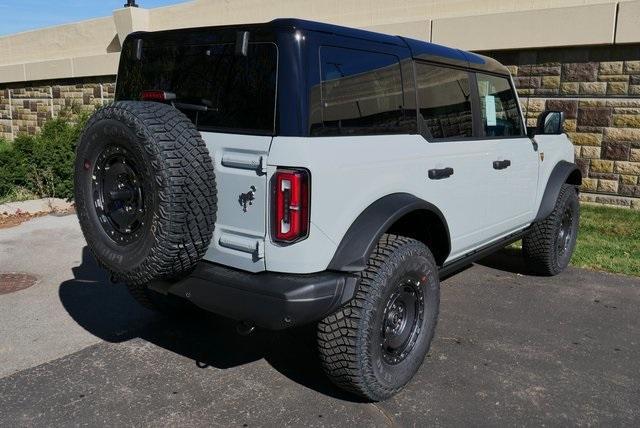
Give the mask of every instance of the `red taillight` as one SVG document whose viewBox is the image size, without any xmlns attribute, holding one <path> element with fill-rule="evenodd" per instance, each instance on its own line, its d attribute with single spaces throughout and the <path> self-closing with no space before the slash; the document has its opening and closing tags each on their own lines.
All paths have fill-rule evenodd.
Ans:
<svg viewBox="0 0 640 428">
<path fill-rule="evenodd" d="M 277 241 L 290 243 L 307 237 L 309 229 L 309 210 L 310 188 L 309 183 L 310 179 L 308 171 L 295 169 L 278 169 L 274 177 L 274 207 L 273 238 Z"/>
<path fill-rule="evenodd" d="M 162 102 L 176 99 L 175 93 L 156 90 L 148 90 L 141 93 L 141 99 L 144 101 L 151 101 Z"/>
</svg>

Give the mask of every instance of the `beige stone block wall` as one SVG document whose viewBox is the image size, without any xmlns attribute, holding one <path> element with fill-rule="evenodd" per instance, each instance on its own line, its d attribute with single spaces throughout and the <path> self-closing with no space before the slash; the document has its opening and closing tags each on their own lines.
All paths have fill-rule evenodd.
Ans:
<svg viewBox="0 0 640 428">
<path fill-rule="evenodd" d="M 115 82 L 112 80 L 104 82 L 88 82 L 75 84 L 54 82 L 35 86 L 16 87 L 0 89 L 0 138 L 11 140 L 21 133 L 34 134 L 40 131 L 46 121 L 64 114 L 72 114 L 82 112 L 91 112 L 97 107 L 113 101 L 115 93 Z"/>
</svg>

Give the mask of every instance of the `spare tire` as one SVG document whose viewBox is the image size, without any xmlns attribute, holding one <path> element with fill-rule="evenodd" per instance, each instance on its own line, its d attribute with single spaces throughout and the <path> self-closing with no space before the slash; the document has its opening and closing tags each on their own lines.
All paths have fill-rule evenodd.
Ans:
<svg viewBox="0 0 640 428">
<path fill-rule="evenodd" d="M 90 118 L 78 142 L 75 166 L 75 202 L 80 225 L 88 245 L 98 262 L 120 281 L 133 285 L 142 285 L 154 280 L 171 279 L 185 274 L 192 270 L 205 253 L 210 243 L 216 218 L 216 186 L 212 160 L 199 132 L 185 115 L 171 106 L 160 103 L 125 101 L 115 103 L 100 109 Z"/>
</svg>

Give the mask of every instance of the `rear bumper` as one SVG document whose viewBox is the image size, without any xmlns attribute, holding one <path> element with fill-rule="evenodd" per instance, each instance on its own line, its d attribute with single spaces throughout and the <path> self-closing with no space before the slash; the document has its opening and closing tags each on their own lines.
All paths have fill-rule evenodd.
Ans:
<svg viewBox="0 0 640 428">
<path fill-rule="evenodd" d="M 357 277 L 350 274 L 329 271 L 307 275 L 271 273 L 273 272 L 250 273 L 203 261 L 190 276 L 174 283 L 154 283 L 149 287 L 164 294 L 172 294 L 186 299 L 205 310 L 240 321 L 244 321 L 266 329 L 279 330 L 320 320 L 353 298 L 356 290 Z"/>
</svg>

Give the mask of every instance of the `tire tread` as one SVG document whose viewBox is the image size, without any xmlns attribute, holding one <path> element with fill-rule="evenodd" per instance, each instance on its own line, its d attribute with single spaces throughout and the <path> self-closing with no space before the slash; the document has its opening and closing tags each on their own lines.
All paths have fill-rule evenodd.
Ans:
<svg viewBox="0 0 640 428">
<path fill-rule="evenodd" d="M 563 268 L 557 265 L 555 247 L 556 243 L 557 229 L 569 198 L 577 198 L 576 187 L 568 184 L 563 184 L 560 191 L 556 204 L 553 210 L 549 216 L 542 220 L 534 223 L 527 234 L 523 237 L 522 244 L 522 252 L 528 266 L 535 274 L 547 276 L 552 276 L 558 274 Z"/>
<path fill-rule="evenodd" d="M 339 310 L 320 321 L 318 325 L 318 346 L 321 362 L 326 373 L 335 384 L 345 390 L 368 399 L 377 400 L 385 399 L 399 391 L 404 385 L 393 388 L 385 388 L 377 382 L 364 364 L 362 354 L 365 350 L 360 348 L 359 338 L 367 332 L 362 332 L 363 318 L 371 311 L 378 301 L 382 291 L 379 279 L 381 272 L 401 248 L 409 246 L 427 254 L 431 259 L 434 266 L 433 257 L 423 243 L 408 237 L 389 234 L 384 234 L 379 241 L 368 261 L 366 269 L 360 273 L 359 284 L 355 297 Z"/>
<path fill-rule="evenodd" d="M 154 218 L 153 244 L 147 256 L 138 266 L 127 271 L 120 270 L 107 260 L 102 260 L 88 240 L 91 249 L 99 263 L 118 279 L 126 282 L 133 297 L 145 306 L 153 307 L 145 284 L 154 280 L 175 278 L 191 271 L 204 255 L 210 243 L 216 219 L 217 193 L 213 163 L 202 137 L 192 122 L 181 112 L 169 105 L 150 102 L 120 101 L 97 110 L 87 123 L 80 142 L 89 128 L 103 120 L 115 120 L 123 124 L 135 133 L 137 143 L 150 161 L 148 166 L 156 185 L 158 202 Z M 84 210 L 91 209 L 91 202 L 83 200 L 82 193 L 77 190 L 82 183 L 76 175 L 76 201 L 81 226 L 86 237 L 92 236 Z"/>
</svg>

